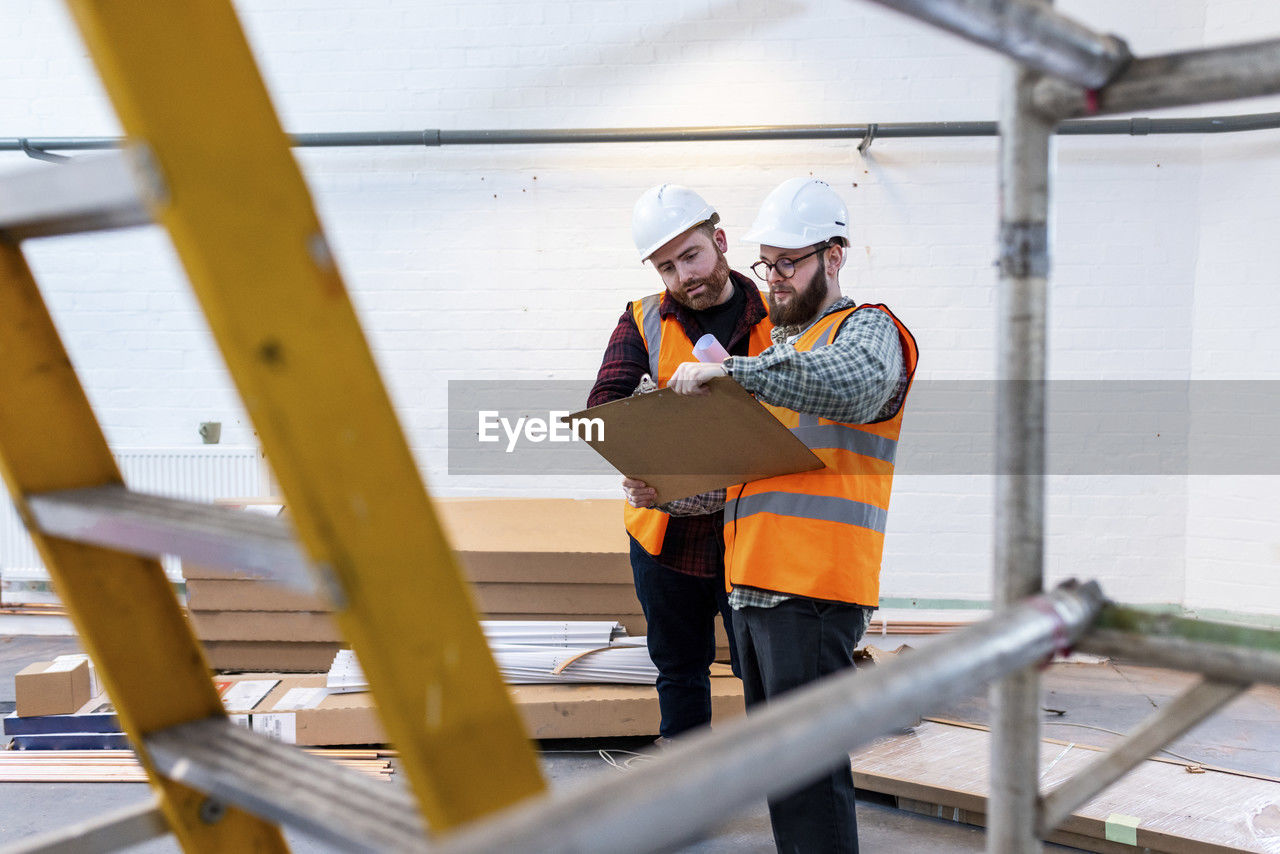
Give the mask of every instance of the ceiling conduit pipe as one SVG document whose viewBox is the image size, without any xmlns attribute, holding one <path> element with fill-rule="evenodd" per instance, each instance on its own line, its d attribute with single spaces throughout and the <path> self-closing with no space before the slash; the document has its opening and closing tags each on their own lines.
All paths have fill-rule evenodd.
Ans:
<svg viewBox="0 0 1280 854">
<path fill-rule="evenodd" d="M 291 135 L 295 148 L 347 147 L 430 147 L 481 145 L 809 140 L 862 140 L 874 129 L 875 139 L 970 137 L 993 137 L 998 134 L 995 121 L 944 121 L 936 122 L 700 127 L 471 130 L 433 130 L 300 133 Z M 1280 129 L 1280 112 L 1191 118 L 1141 118 L 1064 121 L 1056 127 L 1057 135 L 1123 135 L 1208 134 Z M 0 137 L 0 151 L 29 152 L 106 150 L 120 147 L 120 137 Z"/>
</svg>

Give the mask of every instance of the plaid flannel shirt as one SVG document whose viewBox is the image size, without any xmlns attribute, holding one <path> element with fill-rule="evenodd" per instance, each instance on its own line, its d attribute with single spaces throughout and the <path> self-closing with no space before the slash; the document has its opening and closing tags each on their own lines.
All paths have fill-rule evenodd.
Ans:
<svg viewBox="0 0 1280 854">
<path fill-rule="evenodd" d="M 669 521 L 659 562 L 672 570 L 695 576 L 712 578 L 723 576 L 723 499 L 718 506 L 697 514 L 674 517 Z M 649 371 L 648 350 L 628 304 L 610 337 L 596 381 L 589 395 L 588 407 L 631 396 L 638 386 L 641 376 Z M 726 348 L 731 354 L 746 355 L 750 330 L 767 316 L 767 311 L 759 298 L 758 287 L 745 276 L 735 271 L 730 273 L 732 282 L 746 294 L 747 302 Z M 664 294 L 659 307 L 659 316 L 664 319 L 674 315 L 692 342 L 705 334 L 697 313 Z"/>
</svg>

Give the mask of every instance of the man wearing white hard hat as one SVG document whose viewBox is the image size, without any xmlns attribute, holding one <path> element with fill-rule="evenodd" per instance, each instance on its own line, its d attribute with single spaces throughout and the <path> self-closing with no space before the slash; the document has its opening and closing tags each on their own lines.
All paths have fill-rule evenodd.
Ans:
<svg viewBox="0 0 1280 854">
<path fill-rule="evenodd" d="M 788 179 L 768 195 L 745 239 L 759 245 L 759 259 L 752 268 L 767 285 L 774 344 L 755 357 L 734 355 L 720 364 L 686 363 L 678 367 L 669 385 L 680 394 L 700 394 L 709 378 L 728 375 L 752 393 L 824 461 L 824 469 L 751 482 L 725 490 L 726 569 L 738 652 L 748 709 L 826 675 L 853 666 L 852 655 L 878 603 L 880 565 L 899 429 L 918 354 L 912 333 L 883 305 L 860 305 L 841 294 L 838 278 L 850 243 L 847 206 L 828 184 L 812 178 Z M 853 780 L 848 762 L 800 791 L 769 803 L 775 839 L 780 852 L 857 852 Z M 716 496 L 708 495 L 702 506 L 714 505 Z"/>
<path fill-rule="evenodd" d="M 763 297 L 749 278 L 731 270 L 725 257 L 727 241 L 716 210 L 692 189 L 667 183 L 644 192 L 634 206 L 631 231 L 641 262 L 648 261 L 663 281 L 664 291 L 628 303 L 612 334 L 587 405 L 594 406 L 634 394 L 647 374 L 658 387 L 664 386 L 680 363 L 694 359 L 694 343 L 708 333 L 729 353 L 752 356 L 770 345 L 770 326 Z M 661 741 L 711 721 L 709 668 L 715 657 L 715 615 L 721 613 L 733 658 L 733 635 L 724 579 L 722 513 L 718 507 L 701 514 L 676 518 L 656 509 L 628 504 L 624 521 L 630 537 L 631 561 L 637 594 L 646 619 L 648 649 L 657 668 Z"/>
</svg>

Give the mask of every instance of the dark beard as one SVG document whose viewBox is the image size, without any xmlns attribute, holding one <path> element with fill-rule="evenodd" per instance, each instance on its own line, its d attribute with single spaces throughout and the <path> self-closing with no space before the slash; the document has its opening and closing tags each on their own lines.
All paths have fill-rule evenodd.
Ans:
<svg viewBox="0 0 1280 854">
<path fill-rule="evenodd" d="M 806 323 L 814 318 L 827 298 L 829 289 L 823 266 L 819 265 L 817 269 L 810 279 L 806 290 L 796 289 L 796 293 L 785 307 L 776 304 L 772 294 L 768 295 L 767 300 L 770 311 L 770 320 L 774 326 L 797 326 Z"/>
<path fill-rule="evenodd" d="M 715 305 L 720 298 L 728 284 L 730 272 L 730 268 L 724 255 L 716 246 L 717 260 L 715 266 L 709 276 L 691 281 L 677 292 L 672 292 L 672 297 L 678 302 L 695 311 L 700 311 Z M 703 293 L 692 299 L 688 298 L 685 294 L 685 290 L 697 287 L 702 284 L 705 288 Z"/>
</svg>

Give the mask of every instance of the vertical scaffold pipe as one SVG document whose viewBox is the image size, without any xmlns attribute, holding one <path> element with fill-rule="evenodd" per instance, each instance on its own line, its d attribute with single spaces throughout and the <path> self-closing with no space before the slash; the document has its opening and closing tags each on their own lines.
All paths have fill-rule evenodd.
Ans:
<svg viewBox="0 0 1280 854">
<path fill-rule="evenodd" d="M 1000 176 L 1001 205 L 999 275 L 996 516 L 994 597 L 996 618 L 1027 597 L 1041 592 L 1043 585 L 1046 282 L 1048 274 L 1049 145 L 1054 124 L 1030 109 L 1031 92 L 1039 74 L 1010 62 L 1001 111 Z M 987 852 L 991 854 L 1023 854 L 1042 850 L 1035 832 L 1039 769 L 1039 675 L 1033 667 L 1007 677 L 991 688 L 993 734 Z"/>
</svg>

